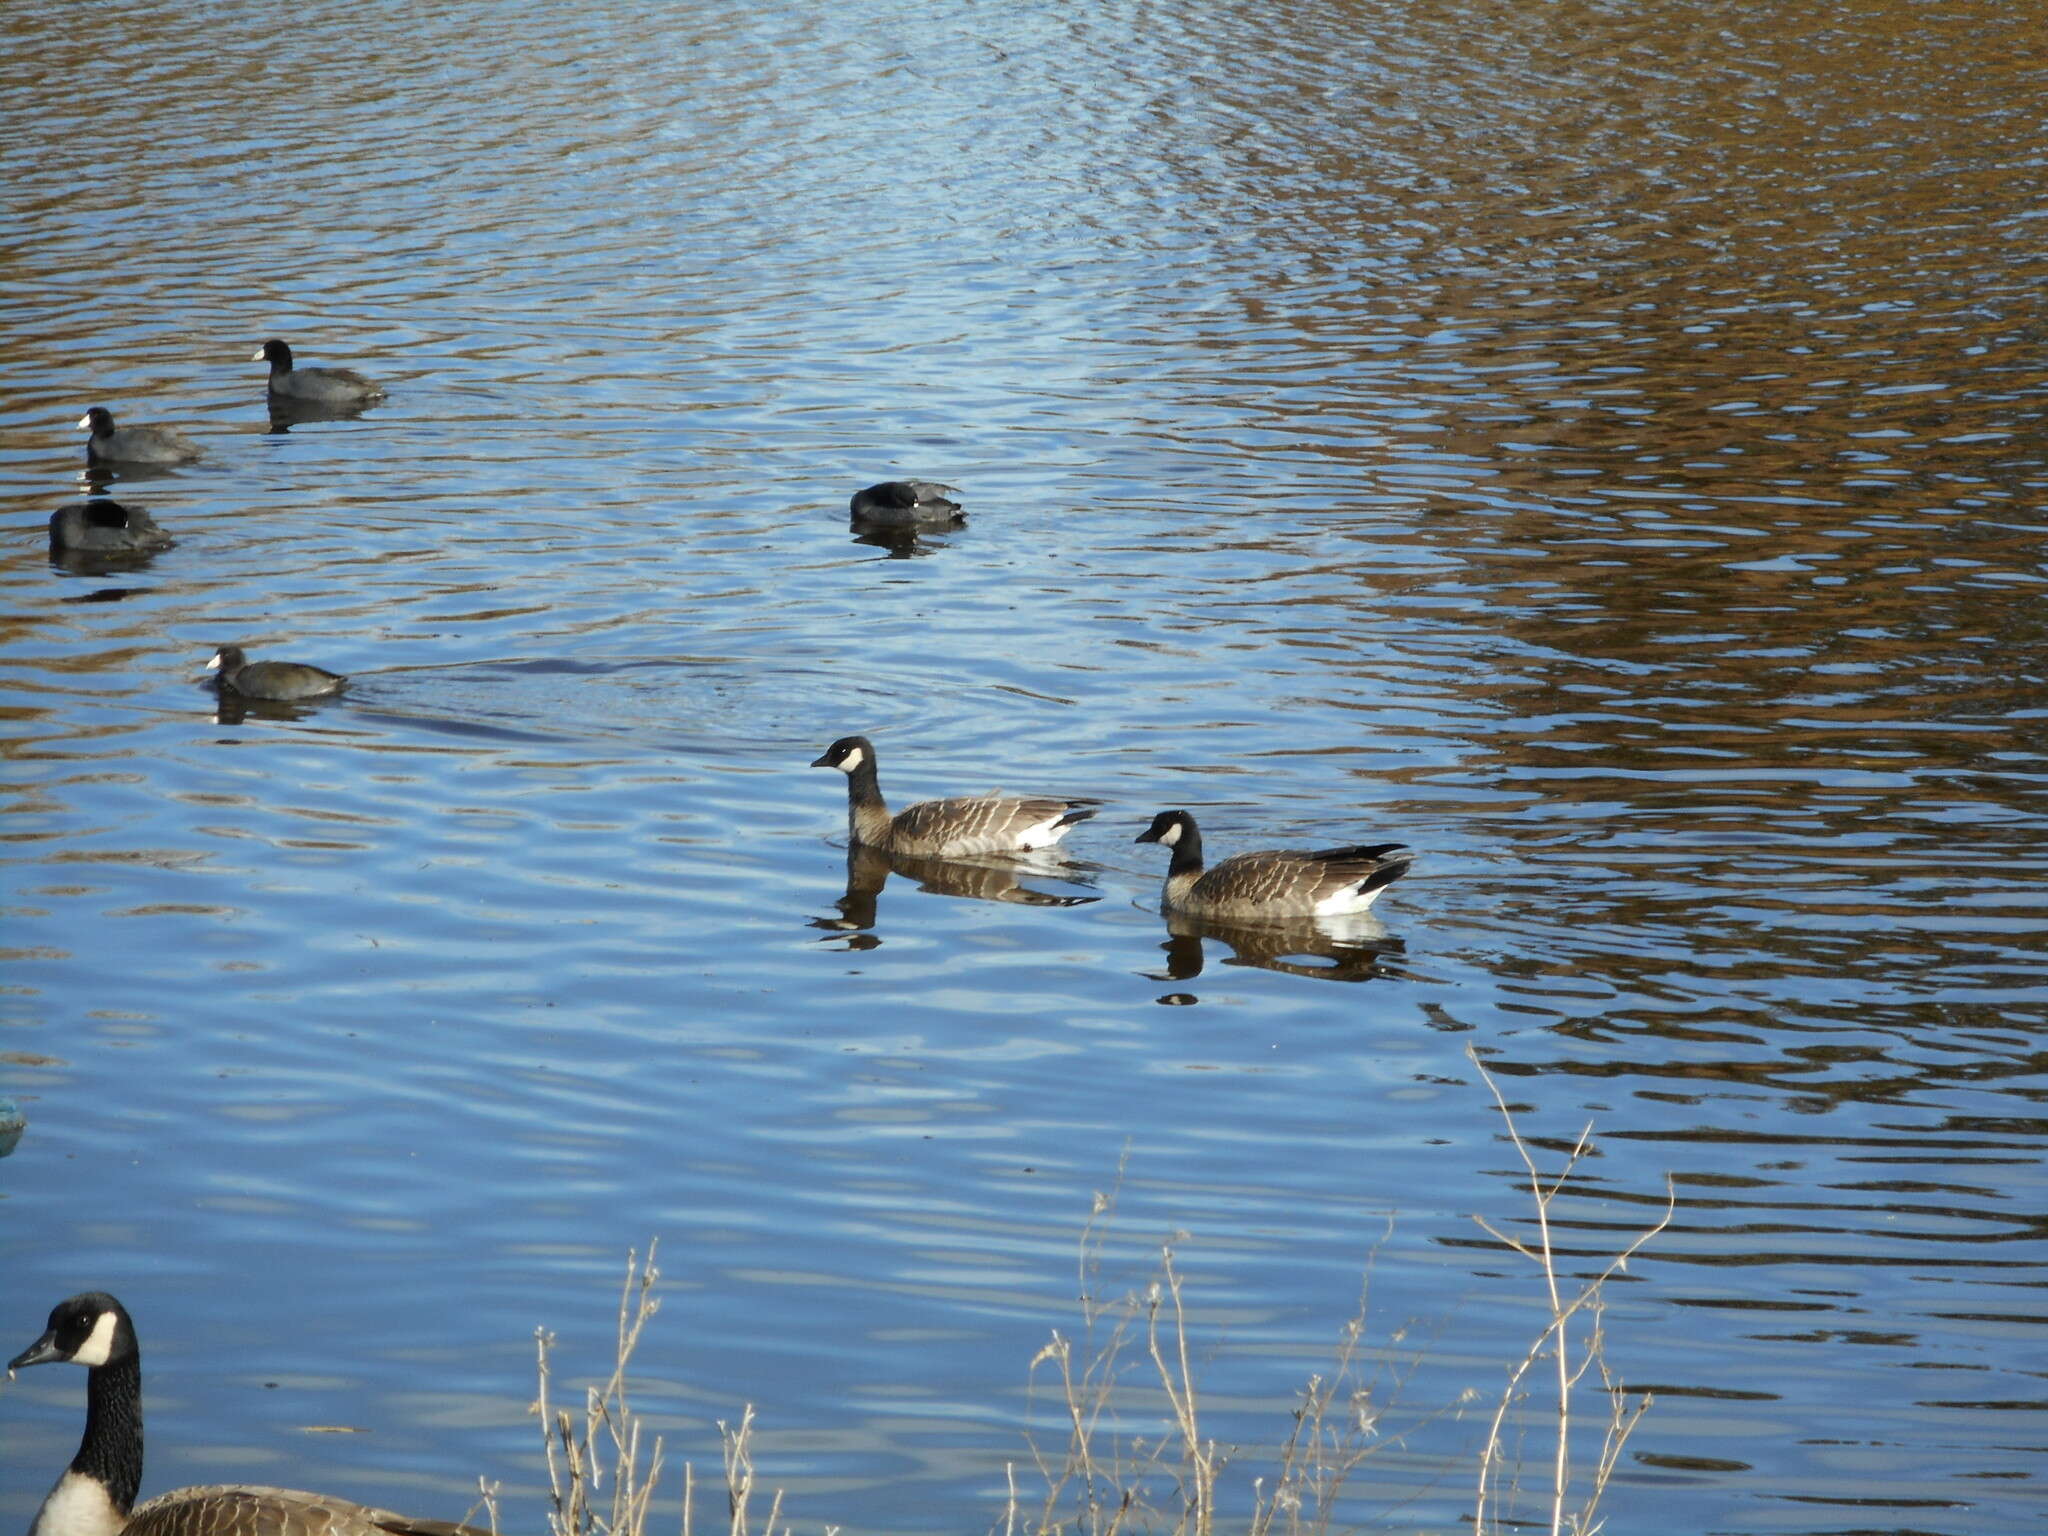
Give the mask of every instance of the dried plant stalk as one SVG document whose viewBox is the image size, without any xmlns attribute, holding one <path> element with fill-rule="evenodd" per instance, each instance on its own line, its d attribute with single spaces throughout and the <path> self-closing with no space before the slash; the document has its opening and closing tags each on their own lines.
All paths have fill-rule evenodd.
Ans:
<svg viewBox="0 0 2048 1536">
<path fill-rule="evenodd" d="M 1502 1436 L 1507 1417 L 1521 1395 L 1521 1383 L 1549 1352 L 1555 1375 L 1554 1435 L 1548 1493 L 1548 1528 L 1552 1536 L 1590 1536 L 1600 1528 L 1596 1511 L 1609 1485 L 1624 1446 L 1652 1400 L 1646 1393 L 1631 1403 L 1625 1388 L 1608 1370 L 1602 1321 L 1606 1281 L 1625 1271 L 1633 1256 L 1668 1227 L 1675 1213 L 1675 1186 L 1667 1175 L 1665 1208 L 1657 1221 L 1634 1238 L 1573 1294 L 1567 1295 L 1559 1276 L 1551 1222 L 1551 1207 L 1591 1147 L 1591 1126 L 1583 1129 L 1559 1172 L 1547 1183 L 1496 1082 L 1472 1049 L 1466 1053 L 1491 1093 L 1511 1141 L 1525 1168 L 1535 1211 L 1537 1237 L 1533 1246 L 1504 1232 L 1481 1216 L 1473 1220 L 1493 1238 L 1538 1266 L 1543 1278 L 1550 1317 L 1522 1359 L 1513 1367 L 1491 1419 L 1478 1473 L 1473 1529 L 1478 1536 L 1506 1528 L 1522 1529 L 1528 1524 L 1505 1512 L 1502 1479 L 1509 1474 Z M 1591 1369 L 1597 1369 L 1607 1401 L 1605 1429 L 1590 1479 L 1575 1507 L 1572 1502 L 1575 1479 L 1571 1453 L 1574 1389 Z M 1582 1314 L 1593 1319 L 1575 1346 L 1570 1323 Z"/>
</svg>

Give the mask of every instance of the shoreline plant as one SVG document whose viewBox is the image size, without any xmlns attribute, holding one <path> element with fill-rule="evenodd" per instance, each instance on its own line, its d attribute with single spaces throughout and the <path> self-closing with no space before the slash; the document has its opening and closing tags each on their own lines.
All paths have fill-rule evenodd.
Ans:
<svg viewBox="0 0 2048 1536">
<path fill-rule="evenodd" d="M 1205 1433 L 1197 1366 L 1174 1235 L 1162 1244 L 1151 1284 L 1108 1302 L 1098 1295 L 1102 1248 L 1115 1194 L 1097 1194 L 1079 1242 L 1081 1345 L 1057 1329 L 1027 1365 L 1026 1460 L 1043 1491 L 1025 1493 L 1015 1460 L 1005 1463 L 1005 1503 L 990 1536 L 1217 1536 L 1222 1476 L 1243 1457 Z M 1469 1052 L 1521 1163 L 1533 1209 L 1526 1238 L 1481 1215 L 1472 1218 L 1492 1240 L 1538 1267 L 1546 1318 L 1524 1354 L 1511 1368 L 1487 1419 L 1469 1522 L 1473 1536 L 1548 1530 L 1551 1536 L 1597 1536 L 1601 1504 L 1652 1398 L 1628 1390 L 1606 1358 L 1605 1288 L 1674 1218 L 1675 1192 L 1669 1178 L 1659 1219 L 1590 1270 L 1567 1275 L 1557 1245 L 1552 1210 L 1595 1145 L 1589 1124 L 1546 1175 L 1492 1074 Z M 630 1363 L 658 1306 L 656 1244 L 649 1243 L 645 1260 L 630 1252 L 618 1308 L 613 1366 L 605 1380 L 586 1386 L 579 1412 L 555 1402 L 550 1332 L 536 1330 L 537 1414 L 545 1446 L 549 1536 L 647 1536 L 665 1463 L 664 1444 L 630 1401 Z M 1290 1424 L 1248 1486 L 1247 1536 L 1323 1536 L 1338 1524 L 1345 1496 L 1363 1464 L 1485 1396 L 1477 1387 L 1395 1429 L 1382 1422 L 1417 1361 L 1385 1383 L 1385 1366 L 1366 1372 L 1367 1290 L 1339 1334 L 1331 1365 L 1299 1388 Z M 681 1536 L 696 1536 L 698 1520 L 731 1536 L 791 1536 L 780 1488 L 756 1524 L 753 1405 L 746 1404 L 736 1422 L 718 1421 L 725 1498 L 722 1520 L 701 1509 L 696 1470 L 684 1461 L 680 1496 Z M 1057 1444 L 1031 1422 L 1042 1381 L 1050 1381 Z M 1511 1431 L 1518 1446 L 1543 1435 L 1541 1478 L 1522 1484 L 1531 1457 L 1509 1452 Z M 478 1505 L 498 1532 L 497 1489 L 485 1485 Z M 1574 1406 L 1591 1393 L 1603 1404 L 1596 1417 Z M 1548 1386 L 1542 1406 L 1535 1403 L 1539 1375 Z"/>
</svg>

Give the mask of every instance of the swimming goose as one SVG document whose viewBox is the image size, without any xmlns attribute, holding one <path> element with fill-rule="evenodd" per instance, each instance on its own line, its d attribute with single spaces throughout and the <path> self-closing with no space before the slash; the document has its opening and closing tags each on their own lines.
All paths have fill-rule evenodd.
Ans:
<svg viewBox="0 0 2048 1536">
<path fill-rule="evenodd" d="M 87 1423 L 77 1454 L 46 1497 L 32 1525 L 30 1536 L 484 1536 L 473 1528 L 449 1522 L 420 1520 L 326 1496 L 261 1486 L 193 1486 L 161 1495 L 137 1507 L 132 1503 L 141 1481 L 143 1454 L 139 1347 L 130 1315 L 111 1294 L 89 1291 L 60 1302 L 50 1313 L 45 1333 L 8 1364 L 8 1371 L 56 1360 L 87 1366 Z"/>
<path fill-rule="evenodd" d="M 367 406 L 383 399 L 386 395 L 383 388 L 352 370 L 322 367 L 296 368 L 291 347 L 279 338 L 265 342 L 250 360 L 269 362 L 268 392 L 271 396 L 329 406 Z"/>
<path fill-rule="evenodd" d="M 1400 844 L 1356 845 L 1311 852 L 1275 850 L 1240 853 L 1205 871 L 1199 830 L 1193 817 L 1184 811 L 1162 811 L 1134 841 L 1164 844 L 1173 851 L 1161 902 L 1166 912 L 1234 919 L 1274 919 L 1324 917 L 1365 911 L 1387 885 L 1407 874 L 1414 852 Z"/>
<path fill-rule="evenodd" d="M 956 488 L 931 482 L 911 481 L 893 481 L 876 484 L 855 493 L 850 501 L 850 515 L 854 520 L 873 524 L 898 525 L 951 522 L 964 517 L 958 501 L 951 499 L 961 494 Z"/>
<path fill-rule="evenodd" d="M 69 551 L 87 554 L 147 554 L 170 547 L 174 542 L 142 508 L 122 504 L 109 498 L 97 497 L 84 502 L 72 503 L 59 508 L 49 520 L 49 543 L 53 551 Z"/>
<path fill-rule="evenodd" d="M 284 702 L 321 697 L 338 692 L 348 682 L 345 676 L 303 663 L 275 661 L 248 662 L 241 646 L 227 645 L 220 647 L 207 664 L 207 669 L 218 673 L 219 689 L 253 699 Z"/>
<path fill-rule="evenodd" d="M 836 741 L 810 766 L 836 768 L 848 775 L 850 841 L 887 852 L 932 857 L 953 857 L 1034 850 L 1055 845 L 1072 826 L 1098 813 L 1083 803 L 1056 798 L 992 795 L 917 802 L 892 818 L 879 790 L 875 750 L 864 736 L 847 736 Z"/>
<path fill-rule="evenodd" d="M 201 451 L 190 439 L 173 429 L 160 426 L 117 427 L 111 414 L 105 407 L 94 406 L 77 423 L 79 429 L 88 431 L 87 460 L 167 465 L 191 462 L 201 457 Z"/>
</svg>

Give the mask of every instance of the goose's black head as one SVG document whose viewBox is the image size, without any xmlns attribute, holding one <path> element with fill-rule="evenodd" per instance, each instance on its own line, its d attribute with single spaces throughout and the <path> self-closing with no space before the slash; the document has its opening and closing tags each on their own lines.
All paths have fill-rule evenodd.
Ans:
<svg viewBox="0 0 2048 1536">
<path fill-rule="evenodd" d="M 1171 847 L 1176 846 L 1196 830 L 1194 819 L 1183 810 L 1159 812 L 1149 826 L 1133 840 L 1137 843 L 1156 843 Z"/>
<path fill-rule="evenodd" d="M 44 1334 L 7 1364 L 9 1372 L 28 1366 L 55 1361 L 68 1361 L 93 1368 L 136 1354 L 137 1344 L 131 1318 L 118 1300 L 105 1292 L 88 1292 L 73 1296 L 53 1307 Z"/>
<path fill-rule="evenodd" d="M 820 757 L 809 766 L 836 768 L 850 775 L 864 763 L 872 764 L 874 757 L 874 750 L 870 741 L 863 736 L 845 736 L 832 743 Z"/>
<path fill-rule="evenodd" d="M 115 430 L 114 419 L 106 408 L 95 405 L 78 422 L 78 429 L 88 430 L 93 437 L 111 436 Z"/>
<path fill-rule="evenodd" d="M 251 360 L 267 361 L 275 371 L 290 372 L 294 365 L 293 353 L 289 345 L 280 339 L 273 338 L 264 342 Z"/>
</svg>

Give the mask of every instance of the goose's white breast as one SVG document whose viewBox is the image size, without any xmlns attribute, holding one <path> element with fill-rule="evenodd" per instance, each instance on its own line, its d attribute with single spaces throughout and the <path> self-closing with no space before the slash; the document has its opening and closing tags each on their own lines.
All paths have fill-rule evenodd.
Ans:
<svg viewBox="0 0 2048 1536">
<path fill-rule="evenodd" d="M 117 1536 L 125 1523 L 123 1515 L 117 1510 L 104 1485 L 88 1476 L 68 1468 L 53 1487 L 43 1503 L 32 1526 L 30 1536 Z"/>
</svg>

